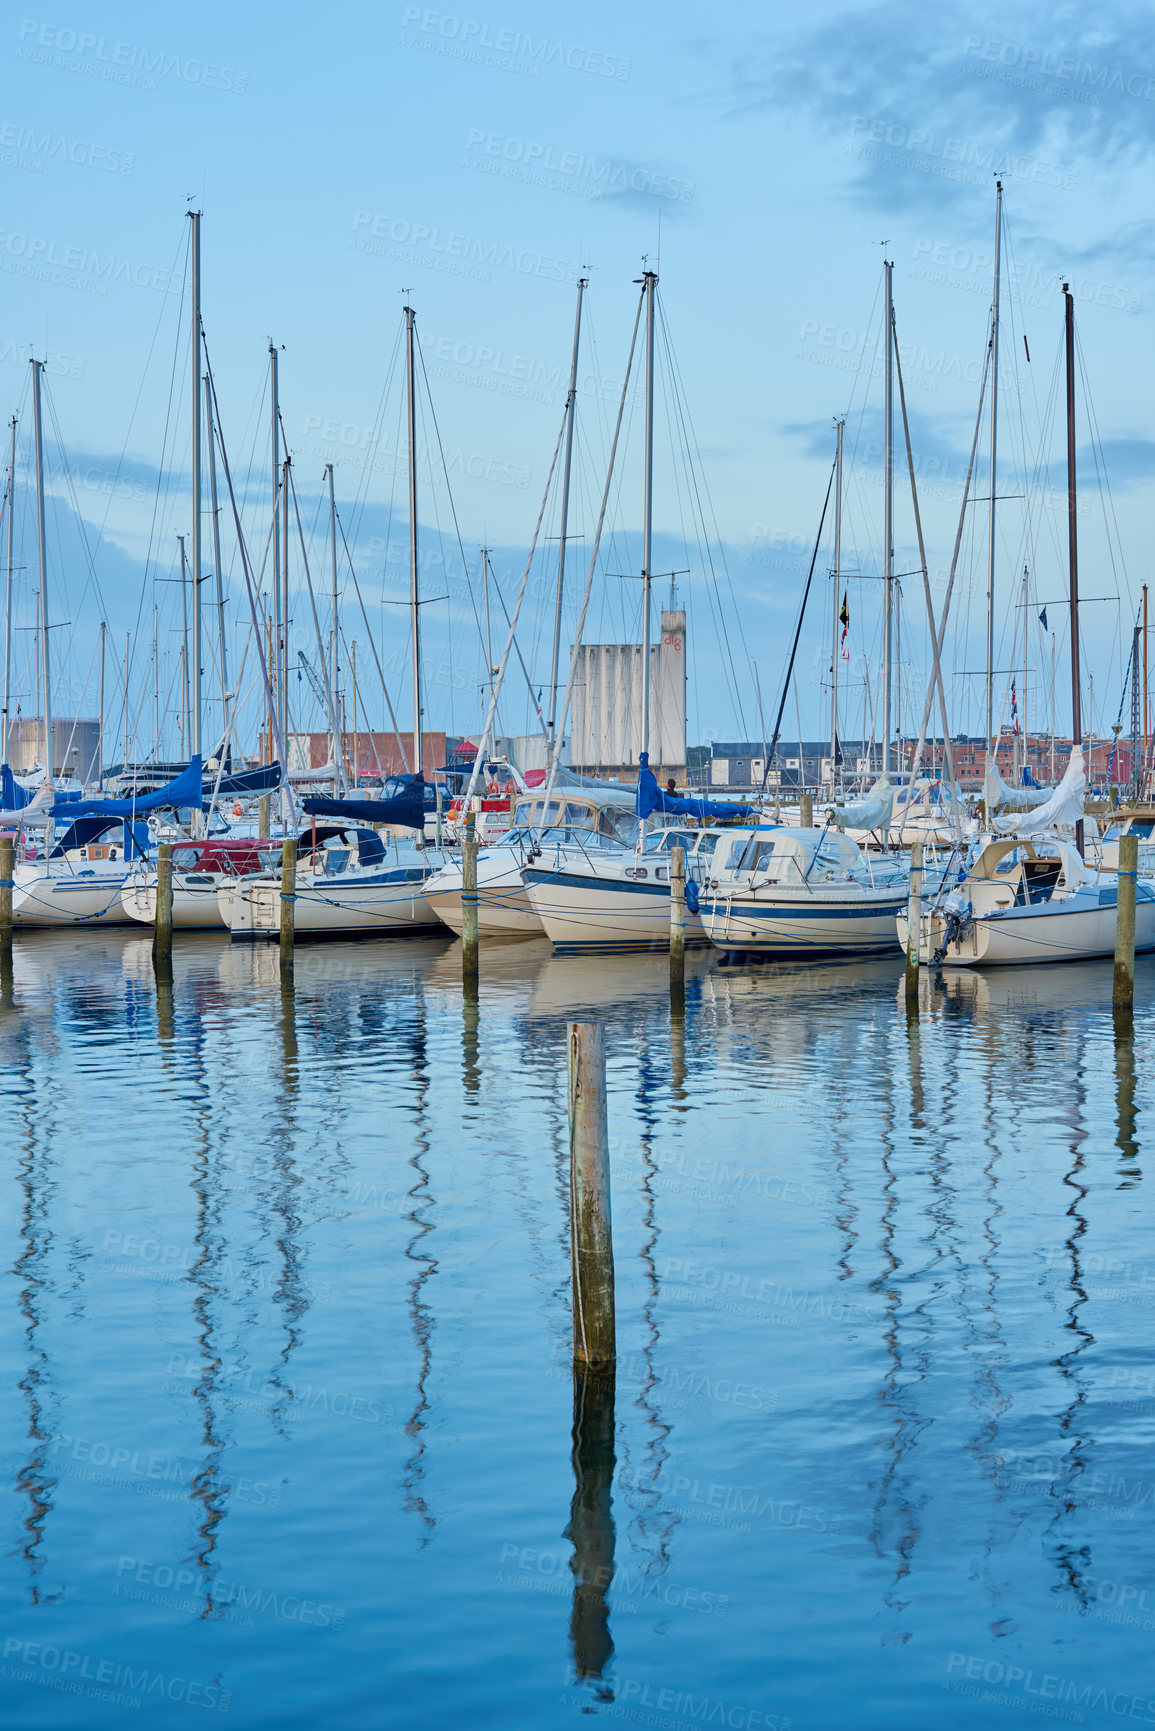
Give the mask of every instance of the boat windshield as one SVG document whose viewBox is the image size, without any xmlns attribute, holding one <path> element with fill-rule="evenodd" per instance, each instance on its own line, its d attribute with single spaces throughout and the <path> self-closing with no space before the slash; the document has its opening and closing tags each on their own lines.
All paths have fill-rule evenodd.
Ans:
<svg viewBox="0 0 1155 1731">
<path fill-rule="evenodd" d="M 656 832 L 647 836 L 643 852 L 649 854 L 672 851 L 676 847 L 682 847 L 687 854 L 693 850 L 696 839 L 693 832 L 673 829 Z"/>
</svg>

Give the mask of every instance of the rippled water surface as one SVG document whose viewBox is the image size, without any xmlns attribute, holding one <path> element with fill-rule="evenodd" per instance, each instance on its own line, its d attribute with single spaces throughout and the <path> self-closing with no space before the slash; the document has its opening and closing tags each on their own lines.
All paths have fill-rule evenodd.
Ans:
<svg viewBox="0 0 1155 1731">
<path fill-rule="evenodd" d="M 878 1728 L 1155 1721 L 1155 1244 L 1147 1186 L 1153 1000 L 1142 961 L 1133 1041 L 1112 1024 L 1109 963 L 923 982 L 922 1017 L 908 1024 L 897 962 L 734 971 L 692 958 L 684 1024 L 671 1021 L 663 958 L 555 958 L 535 943 L 483 950 L 479 1005 L 462 1004 L 459 951 L 437 940 L 301 948 L 292 985 L 282 986 L 275 951 L 178 938 L 171 988 L 156 986 L 147 937 L 117 932 L 21 938 L 1 983 L 4 1595 L 0 1714 L 13 1727 L 141 1726 L 557 1728 L 600 1717 L 659 1727 Z M 608 1056 L 619 1355 L 616 1383 L 574 1384 L 570 1348 L 565 1038 L 569 1018 L 603 1022 Z"/>
</svg>

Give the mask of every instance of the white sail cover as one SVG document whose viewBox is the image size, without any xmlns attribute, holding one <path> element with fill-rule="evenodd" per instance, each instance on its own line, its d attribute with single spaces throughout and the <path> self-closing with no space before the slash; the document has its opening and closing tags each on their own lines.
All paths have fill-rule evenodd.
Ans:
<svg viewBox="0 0 1155 1731">
<path fill-rule="evenodd" d="M 1012 787 L 1004 781 L 998 769 L 995 754 L 989 754 L 984 775 L 983 795 L 988 816 L 1001 807 L 1020 810 L 1033 808 L 1043 803 L 1057 789 L 1050 788 Z"/>
<path fill-rule="evenodd" d="M 886 778 L 880 778 L 862 799 L 841 806 L 835 805 L 830 808 L 830 820 L 841 828 L 865 831 L 888 829 L 892 820 L 894 797 L 894 790 Z"/>
<path fill-rule="evenodd" d="M 1082 747 L 1074 746 L 1068 766 L 1059 784 L 1050 791 L 1045 803 L 1026 813 L 1018 813 L 992 819 L 992 828 L 1000 834 L 1032 835 L 1062 825 L 1073 825 L 1083 818 L 1086 775 Z"/>
<path fill-rule="evenodd" d="M 0 830 L 43 827 L 52 821 L 55 793 L 52 783 L 44 782 L 29 804 L 25 807 L 10 811 L 0 811 Z"/>
</svg>

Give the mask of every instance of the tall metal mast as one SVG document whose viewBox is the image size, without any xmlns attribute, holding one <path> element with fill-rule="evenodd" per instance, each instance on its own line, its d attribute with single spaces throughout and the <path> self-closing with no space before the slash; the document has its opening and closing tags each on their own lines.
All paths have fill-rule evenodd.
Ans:
<svg viewBox="0 0 1155 1731">
<path fill-rule="evenodd" d="M 841 591 L 841 549 L 844 419 L 840 418 L 837 424 L 834 565 L 833 627 L 831 684 L 831 781 L 833 794 L 836 785 L 839 732 L 838 723 L 838 668 L 840 656 L 839 626 L 841 615 L 840 597 Z"/>
<path fill-rule="evenodd" d="M 415 356 L 415 315 L 412 307 L 406 306 L 404 310 L 406 321 L 407 387 L 407 408 L 409 459 L 409 485 L 411 608 L 413 706 L 413 773 L 419 781 L 422 775 L 419 608 L 417 499 Z"/>
<path fill-rule="evenodd" d="M 883 675 L 884 691 L 882 751 L 881 768 L 885 776 L 891 768 L 891 728 L 892 724 L 894 579 L 893 574 L 893 322 L 892 263 L 884 260 L 885 292 L 884 452 L 884 618 Z"/>
<path fill-rule="evenodd" d="M 51 782 L 53 771 L 51 726 L 52 716 L 45 517 L 43 444 L 41 404 L 41 379 L 44 363 L 32 359 L 31 364 L 33 371 L 33 401 L 36 460 L 36 493 L 39 571 L 39 607 L 41 638 L 41 653 L 42 715 L 44 731 L 44 760 L 47 778 Z"/>
<path fill-rule="evenodd" d="M 8 763 L 10 744 L 10 696 L 12 612 L 13 554 L 16 420 L 14 416 L 10 425 L 10 457 L 8 487 L 7 564 L 5 603 L 4 671 L 3 686 L 3 742 L 0 761 Z"/>
<path fill-rule="evenodd" d="M 181 751 L 187 753 L 189 748 L 189 719 L 190 697 L 189 685 L 187 563 L 184 535 L 177 535 L 180 551 L 182 616 L 182 643 L 181 654 L 182 674 Z M 126 695 L 127 691 L 127 677 L 126 673 Z"/>
<path fill-rule="evenodd" d="M 105 716 L 105 668 L 106 622 L 102 619 L 100 624 L 99 675 L 98 772 L 97 787 L 103 787 L 103 731 Z"/>
<path fill-rule="evenodd" d="M 209 450 L 210 501 L 213 523 L 213 549 L 217 603 L 222 705 L 222 732 L 227 728 L 228 710 L 228 689 L 225 611 L 221 557 L 213 414 L 208 375 L 203 380 L 205 388 L 206 431 Z M 226 736 L 221 749 L 227 751 L 228 741 Z"/>
<path fill-rule="evenodd" d="M 481 550 L 483 564 L 482 568 L 483 586 L 483 610 L 485 645 L 487 661 L 487 688 L 489 704 L 492 703 L 494 669 L 492 659 L 491 630 L 489 598 L 489 587 L 488 548 L 484 547 Z"/>
<path fill-rule="evenodd" d="M 1078 569 L 1075 425 L 1074 301 L 1068 284 L 1064 282 L 1067 437 L 1067 474 L 1072 704 L 1072 747 L 1082 745 L 1078 600 Z M 1084 826 L 1081 818 L 1076 825 L 1076 845 L 1081 855 L 1084 850 Z"/>
<path fill-rule="evenodd" d="M 201 605 L 200 591 L 202 572 L 201 537 L 201 318 L 200 295 L 200 212 L 189 212 L 192 229 L 191 257 L 192 271 L 192 470 L 193 505 L 191 545 L 192 609 L 192 658 L 191 749 L 193 755 L 201 755 L 202 653 Z M 199 833 L 200 815 L 199 803 L 193 810 L 193 834 Z"/>
<path fill-rule="evenodd" d="M 331 554 L 331 588 L 332 626 L 329 687 L 332 707 L 333 726 L 332 747 L 332 760 L 336 766 L 341 763 L 341 744 L 338 734 L 339 725 L 337 687 L 339 622 L 338 609 L 338 578 L 335 503 L 334 466 L 330 462 L 326 470 L 328 480 Z"/>
<path fill-rule="evenodd" d="M 283 742 L 285 737 L 283 708 L 284 684 L 282 673 L 281 570 L 280 542 L 281 474 L 279 416 L 278 352 L 271 338 L 269 342 L 271 417 L 271 468 L 273 495 L 272 551 L 273 639 L 274 656 L 270 668 L 276 721 Z M 278 728 L 271 728 L 271 734 Z"/>
<path fill-rule="evenodd" d="M 646 388 L 643 556 L 642 580 L 643 586 L 642 707 L 642 751 L 648 753 L 650 746 L 650 684 L 653 481 L 653 424 L 655 300 L 658 277 L 656 272 L 647 271 L 642 275 L 646 300 Z"/>
<path fill-rule="evenodd" d="M 992 309 L 991 359 L 991 402 L 989 516 L 987 604 L 986 715 L 987 754 L 994 751 L 994 583 L 996 532 L 996 485 L 997 463 L 999 311 L 1000 289 L 1002 183 L 996 181 L 996 230 L 994 256 L 994 283 Z"/>
<path fill-rule="evenodd" d="M 562 619 L 566 546 L 571 473 L 572 448 L 576 407 L 576 388 L 582 303 L 588 279 L 579 277 L 569 389 L 567 399 L 566 441 L 562 487 L 557 588 L 551 670 L 548 734 L 551 751 L 554 743 Z"/>
<path fill-rule="evenodd" d="M 286 454 L 282 464 L 281 509 L 283 598 L 282 603 L 282 641 L 281 658 L 282 676 L 281 699 L 281 740 L 287 763 L 289 751 L 289 714 L 288 699 L 289 665 L 289 550 L 290 539 L 289 486 L 290 459 Z M 283 808 L 286 796 L 283 790 L 282 795 Z"/>
</svg>

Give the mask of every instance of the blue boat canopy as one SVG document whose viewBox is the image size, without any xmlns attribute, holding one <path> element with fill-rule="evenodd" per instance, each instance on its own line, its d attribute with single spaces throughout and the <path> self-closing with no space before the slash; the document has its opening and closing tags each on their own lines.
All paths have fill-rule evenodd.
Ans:
<svg viewBox="0 0 1155 1731">
<path fill-rule="evenodd" d="M 639 759 L 639 779 L 636 802 L 637 816 L 644 818 L 656 811 L 666 814 L 693 817 L 699 820 L 745 818 L 752 814 L 754 807 L 712 802 L 702 799 L 681 798 L 662 791 L 649 765 L 648 753 L 642 752 Z"/>
</svg>

